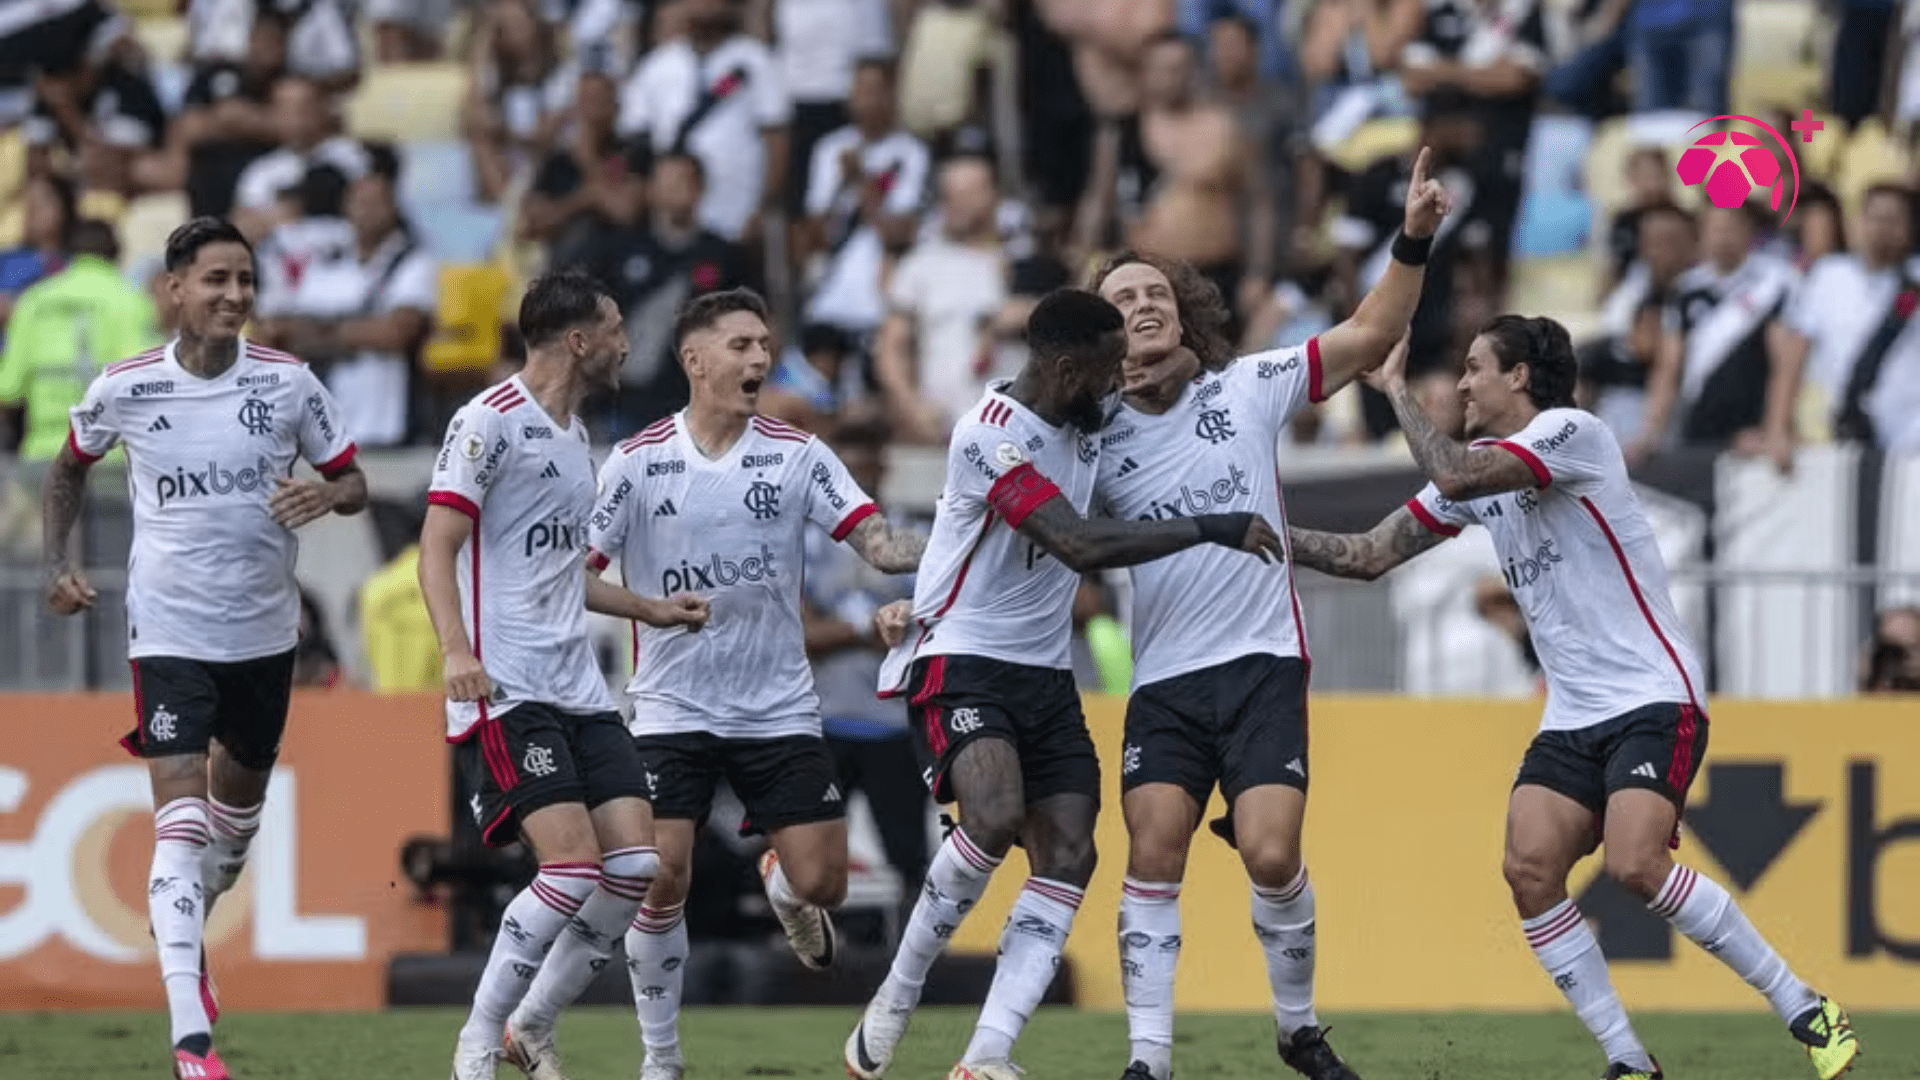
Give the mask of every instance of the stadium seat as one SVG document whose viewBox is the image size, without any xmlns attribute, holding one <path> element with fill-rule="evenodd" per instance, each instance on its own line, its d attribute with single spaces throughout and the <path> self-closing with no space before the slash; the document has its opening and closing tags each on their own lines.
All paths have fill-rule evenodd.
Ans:
<svg viewBox="0 0 1920 1080">
<path fill-rule="evenodd" d="M 1817 5 L 1803 0 L 1744 0 L 1736 6 L 1736 67 L 1742 69 L 1772 65 L 1802 64 L 1807 58 L 1807 48 L 1817 29 Z"/>
<path fill-rule="evenodd" d="M 466 70 L 457 63 L 387 64 L 369 68 L 345 106 L 348 129 L 357 137 L 402 141 L 458 139 L 459 118 L 468 83 Z"/>
<path fill-rule="evenodd" d="M 1338 145 L 1327 151 L 1327 158 L 1344 171 L 1357 172 L 1384 157 L 1405 153 L 1417 145 L 1419 137 L 1418 121 L 1408 118 L 1389 118 L 1369 121 Z"/>
<path fill-rule="evenodd" d="M 174 16 L 169 10 L 164 17 L 140 17 L 135 25 L 134 36 L 152 58 L 163 65 L 181 61 L 186 57 L 190 30 L 186 19 Z M 163 0 L 148 0 L 149 5 L 165 9 L 173 6 Z"/>
<path fill-rule="evenodd" d="M 132 200 L 120 222 L 119 233 L 122 249 L 122 266 L 130 269 L 163 253 L 166 239 L 170 232 L 189 216 L 188 202 L 184 193 L 169 192 L 144 195 Z"/>
<path fill-rule="evenodd" d="M 1588 253 L 1526 259 L 1514 265 L 1507 308 L 1522 314 L 1551 317 L 1564 323 L 1577 341 L 1597 322 L 1595 308 L 1600 284 L 1597 264 Z"/>
<path fill-rule="evenodd" d="M 1730 90 L 1731 111 L 1736 114 L 1759 116 L 1769 109 L 1779 107 L 1796 110 L 1820 100 L 1823 96 L 1821 71 L 1817 65 L 1803 62 L 1738 67 L 1734 73 Z"/>
<path fill-rule="evenodd" d="M 1834 187 L 1843 205 L 1851 214 L 1866 189 L 1876 183 L 1888 181 L 1904 182 L 1910 165 L 1910 154 L 1900 140 L 1889 135 L 1878 118 L 1864 122 L 1840 152 L 1834 175 Z"/>
</svg>

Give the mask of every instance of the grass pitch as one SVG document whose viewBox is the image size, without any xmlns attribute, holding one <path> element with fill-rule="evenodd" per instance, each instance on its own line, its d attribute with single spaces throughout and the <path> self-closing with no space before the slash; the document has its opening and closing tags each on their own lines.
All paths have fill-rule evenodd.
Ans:
<svg viewBox="0 0 1920 1080">
<path fill-rule="evenodd" d="M 1596 1047 L 1572 1015 L 1477 1015 L 1331 1016 L 1334 1046 L 1368 1080 L 1592 1080 L 1605 1068 Z M 448 1075 L 454 1038 L 463 1017 L 457 1010 L 421 1009 L 345 1015 L 234 1015 L 221 1025 L 221 1052 L 240 1080 L 437 1080 Z M 689 1080 L 733 1080 L 750 1077 L 840 1078 L 842 1043 L 858 1016 L 853 1009 L 692 1009 L 682 1021 Z M 169 1076 L 166 1018 L 159 1013 L 0 1014 L 0 1078 L 7 1080 L 161 1080 Z M 1673 1080 L 1806 1080 L 1814 1075 L 1799 1047 L 1770 1016 L 1643 1014 L 1636 1025 Z M 1045 1009 L 1034 1019 L 1017 1051 L 1032 1080 L 1114 1080 L 1126 1064 L 1125 1020 L 1118 1014 Z M 1185 1080 L 1294 1076 L 1275 1057 L 1269 1017 L 1194 1015 L 1179 1020 L 1175 1075 Z M 632 1080 L 641 1059 L 635 1022 L 625 1008 L 572 1010 L 562 1021 L 561 1044 L 573 1080 Z M 937 1008 L 919 1014 L 889 1073 L 889 1080 L 941 1080 L 964 1045 L 974 1018 L 973 1009 Z M 1920 1014 L 1856 1016 L 1864 1054 L 1856 1080 L 1920 1080 Z M 502 1080 L 520 1076 L 503 1065 Z"/>
</svg>

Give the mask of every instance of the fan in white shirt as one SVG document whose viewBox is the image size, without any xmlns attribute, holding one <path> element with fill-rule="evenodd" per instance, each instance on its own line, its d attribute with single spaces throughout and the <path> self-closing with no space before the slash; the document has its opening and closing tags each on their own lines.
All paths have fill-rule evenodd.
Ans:
<svg viewBox="0 0 1920 1080">
<path fill-rule="evenodd" d="M 1611 1080 L 1657 1080 L 1661 1071 L 1635 1033 L 1614 990 L 1597 939 L 1566 890 L 1570 869 L 1600 842 L 1608 874 L 1686 937 L 1706 949 L 1764 995 L 1826 1080 L 1846 1071 L 1858 1049 L 1846 1012 L 1802 982 L 1748 920 L 1722 885 L 1671 859 L 1681 812 L 1704 755 L 1708 732 L 1702 664 L 1669 596 L 1666 568 L 1615 437 L 1598 418 L 1572 406 L 1577 365 L 1566 329 L 1550 319 L 1504 315 L 1490 322 L 1471 344 L 1460 385 L 1470 446 L 1439 432 L 1406 386 L 1404 345 L 1368 381 L 1388 396 L 1419 466 L 1433 482 L 1366 535 L 1339 535 L 1288 529 L 1294 561 L 1333 575 L 1372 579 L 1476 521 L 1490 529 L 1506 580 L 1522 610 L 1548 686 L 1543 725 L 1525 755 L 1509 797 L 1504 872 L 1534 955 L 1602 1046 Z"/>
</svg>

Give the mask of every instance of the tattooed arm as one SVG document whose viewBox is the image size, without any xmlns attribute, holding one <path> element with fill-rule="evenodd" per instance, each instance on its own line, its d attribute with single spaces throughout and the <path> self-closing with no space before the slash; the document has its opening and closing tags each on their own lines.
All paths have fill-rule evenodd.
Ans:
<svg viewBox="0 0 1920 1080">
<path fill-rule="evenodd" d="M 77 456 L 70 444 L 61 448 L 46 479 L 43 495 L 43 547 L 49 605 L 59 614 L 72 614 L 91 605 L 96 595 L 79 569 L 73 565 L 69 552 L 70 538 L 82 507 L 90 462 Z"/>
<path fill-rule="evenodd" d="M 1404 505 L 1365 534 L 1334 534 L 1289 527 L 1288 534 L 1293 562 L 1332 576 L 1370 581 L 1440 543 L 1447 538 L 1423 525 Z"/>
<path fill-rule="evenodd" d="M 865 561 L 876 569 L 889 574 L 909 573 L 917 570 L 927 542 L 925 535 L 893 525 L 882 514 L 869 514 L 847 536 L 845 542 Z"/>
<path fill-rule="evenodd" d="M 1395 380 L 1385 390 L 1417 464 L 1447 499 L 1457 502 L 1503 492 L 1543 486 L 1529 464 L 1499 444 L 1470 447 L 1439 432 L 1403 380 Z"/>
</svg>

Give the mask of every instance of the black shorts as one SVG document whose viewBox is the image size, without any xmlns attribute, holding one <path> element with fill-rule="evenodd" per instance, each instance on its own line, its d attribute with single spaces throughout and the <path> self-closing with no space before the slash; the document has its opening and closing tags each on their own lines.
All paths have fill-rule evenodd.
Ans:
<svg viewBox="0 0 1920 1080">
<path fill-rule="evenodd" d="M 1144 784 L 1161 783 L 1182 787 L 1204 809 L 1217 782 L 1228 805 L 1250 787 L 1279 784 L 1305 791 L 1308 786 L 1307 664 L 1298 657 L 1253 654 L 1139 687 L 1130 698 L 1126 715 L 1121 787 L 1124 792 Z"/>
<path fill-rule="evenodd" d="M 1616 791 L 1638 788 L 1662 793 L 1681 811 L 1707 749 L 1709 724 L 1706 715 L 1688 704 L 1661 703 L 1646 706 L 1592 726 L 1574 730 L 1546 730 L 1538 733 L 1525 754 L 1513 786 L 1539 785 L 1579 802 L 1597 815 L 1604 814 L 1608 798 Z"/>
<path fill-rule="evenodd" d="M 647 777 L 621 716 L 617 712 L 571 713 L 543 703 L 527 702 L 480 722 L 457 744 L 456 758 L 466 792 L 466 805 L 488 846 L 504 846 L 517 840 L 521 821 L 536 811 L 552 805 L 579 803 L 590 809 L 620 797 L 651 798 Z"/>
<path fill-rule="evenodd" d="M 207 753 L 210 741 L 217 740 L 233 759 L 250 770 L 266 770 L 275 763 L 288 716 L 296 651 L 243 661 L 213 662 L 162 656 L 131 659 L 137 726 L 119 741 L 135 757 L 148 758 Z"/>
<path fill-rule="evenodd" d="M 916 660 L 908 679 L 910 727 L 925 779 L 937 802 L 950 803 L 956 800 L 946 773 L 957 754 L 974 739 L 991 737 L 1011 742 L 1019 756 L 1025 799 L 1029 804 L 1057 794 L 1083 794 L 1098 802 L 1100 793 L 1099 761 L 1086 724 L 1079 693 L 1071 671 L 1015 664 L 976 656 L 952 655 Z"/>
<path fill-rule="evenodd" d="M 68 10 L 50 17 L 43 17 L 0 37 L 0 79 L 29 78 L 35 70 L 51 76 L 64 76 L 79 68 L 90 52 L 104 45 L 107 32 L 117 33 L 129 25 L 99 0 L 85 0 Z"/>
<path fill-rule="evenodd" d="M 706 822 L 717 785 L 723 777 L 747 811 L 739 832 L 744 836 L 776 831 L 789 826 L 842 819 L 845 815 L 845 802 L 831 755 L 822 737 L 801 735 L 756 739 L 729 739 L 701 731 L 639 736 L 633 741 L 648 773 L 655 818 Z"/>
</svg>

